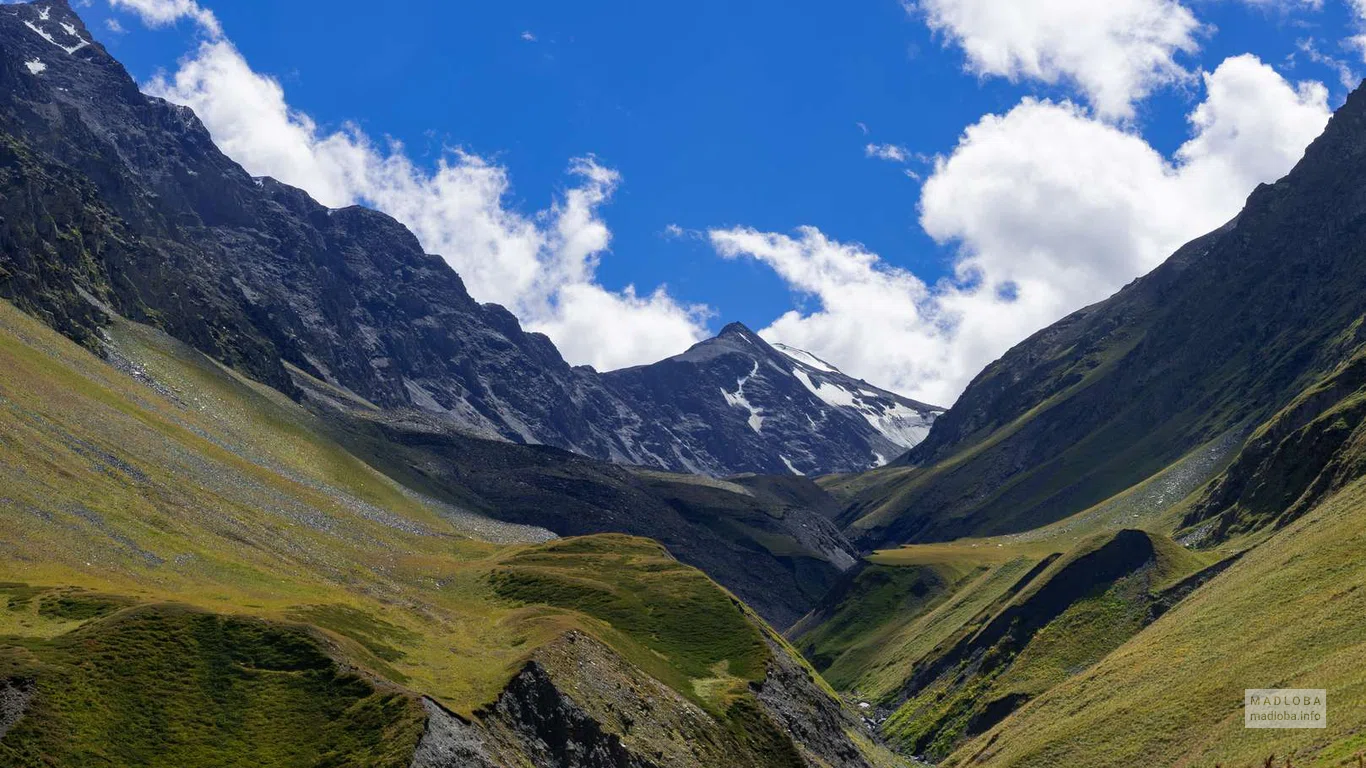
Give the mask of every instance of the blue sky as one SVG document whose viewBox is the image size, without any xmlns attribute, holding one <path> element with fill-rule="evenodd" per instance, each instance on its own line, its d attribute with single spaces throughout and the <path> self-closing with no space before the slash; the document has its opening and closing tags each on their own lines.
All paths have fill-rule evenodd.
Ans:
<svg viewBox="0 0 1366 768">
<path fill-rule="evenodd" d="M 213 114 L 213 73 L 183 83 L 175 78 L 219 36 L 194 22 L 194 13 L 212 13 L 229 44 L 254 75 L 278 82 L 292 115 L 308 115 L 319 138 L 355 124 L 383 157 L 390 139 L 400 141 L 415 173 L 431 173 L 456 147 L 505 172 L 510 186 L 497 204 L 529 226 L 552 230 L 591 176 L 566 173 L 575 158 L 588 158 L 612 178 L 583 200 L 580 221 L 599 240 L 571 277 L 613 294 L 632 284 L 643 297 L 661 286 L 689 320 L 609 353 L 590 330 L 594 321 L 561 318 L 560 296 L 508 300 L 531 326 L 551 334 L 572 360 L 610 367 L 675 353 L 693 336 L 739 319 L 775 339 L 807 347 L 856 374 L 925 397 L 949 401 L 979 367 L 1040 326 L 1110 292 L 1161 260 L 1157 254 L 1219 222 L 1262 176 L 1282 174 L 1319 127 L 1301 81 L 1322 82 L 1327 108 L 1346 98 L 1345 70 L 1361 70 L 1361 53 L 1347 41 L 1357 32 L 1356 12 L 1346 2 L 1117 0 L 1147 12 L 1191 19 L 1184 32 L 1156 31 L 1162 62 L 1119 102 L 1067 73 L 1104 71 L 1103 45 L 1067 53 L 1050 33 L 1085 5 L 1065 0 L 1021 0 L 1042 21 L 1035 39 L 998 39 L 1012 31 L 970 29 L 973 0 L 932 0 L 915 8 L 894 0 L 854 3 L 701 0 L 684 6 L 623 1 L 456 3 L 439 0 L 402 0 L 381 4 L 334 0 L 204 0 L 96 0 L 81 11 L 91 29 L 143 84 L 162 76 L 160 93 Z M 1067 122 L 1142 141 L 1170 164 L 1196 130 L 1188 118 L 1211 95 L 1206 74 L 1231 57 L 1251 53 L 1283 80 L 1296 114 L 1267 135 L 1275 147 L 1241 146 L 1226 153 L 1201 185 L 1207 220 L 1158 223 L 1116 264 L 1090 265 L 1087 248 L 1056 247 L 1028 225 L 1038 212 L 1006 210 L 969 187 L 986 175 L 965 155 L 961 179 L 944 179 L 936 222 L 922 220 L 924 182 L 939 174 L 969 128 L 1034 98 L 1076 105 Z M 809 268 L 848 272 L 840 258 L 885 281 L 868 289 L 867 315 L 846 308 Z M 328 196 L 253 154 L 245 128 L 223 117 L 204 119 L 216 138 L 236 130 L 239 163 Z M 1215 116 L 1225 137 L 1247 133 L 1236 121 L 1263 120 L 1268 107 L 1246 92 Z M 1028 63 L 994 64 L 969 52 L 1004 47 L 1075 63 L 1031 72 Z M 1057 191 L 1057 180 L 1005 196 L 1055 195 L 1059 206 L 1096 185 L 1099 163 L 1090 162 L 1081 190 Z M 1034 272 L 1017 269 L 1013 243 L 1030 252 L 1055 247 Z M 998 328 L 955 331 L 965 313 L 1000 314 Z M 904 163 L 870 157 L 869 145 L 894 145 L 910 157 Z M 629 313 L 603 323 L 608 338 L 635 324 Z M 892 306 L 898 291 L 922 309 L 914 318 Z M 1118 247 L 1102 232 L 1093 247 L 1102 262 Z M 1030 168 L 1006 165 L 1009 184 L 1029 183 Z M 1000 140 L 1028 153 L 1028 129 Z M 969 300 L 983 281 L 992 285 L 991 302 Z M 1131 204 L 1133 221 L 1149 220 L 1143 199 Z M 1016 217 L 1024 222 L 1019 233 L 992 229 Z M 1230 186 L 1216 202 L 1207 189 Z M 359 191 L 358 201 L 387 208 Z M 1163 193 L 1134 188 L 1136 198 Z"/>
</svg>

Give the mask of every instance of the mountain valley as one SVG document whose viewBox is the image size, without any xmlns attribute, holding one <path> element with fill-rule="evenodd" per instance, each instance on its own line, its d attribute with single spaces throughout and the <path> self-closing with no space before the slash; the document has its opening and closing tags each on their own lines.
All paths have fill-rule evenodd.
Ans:
<svg viewBox="0 0 1366 768">
<path fill-rule="evenodd" d="M 394 219 L 361 206 L 331 210 L 290 185 L 251 176 L 224 154 L 191 110 L 145 95 L 64 0 L 0 5 L 0 764 L 19 766 L 392 766 L 396 768 L 905 768 L 909 766 L 1045 768 L 1356 766 L 1366 754 L 1366 264 L 1366 89 L 1354 92 L 1288 177 L 1253 192 L 1243 213 L 1112 296 L 1035 334 L 986 368 L 947 411 L 888 391 L 739 324 L 655 364 L 604 372 L 569 365 L 546 336 L 526 332 L 509 310 L 472 299 L 461 278 Z M 1245 729 L 1243 691 L 1271 687 L 1327 690 L 1329 718 L 1325 729 Z"/>
</svg>

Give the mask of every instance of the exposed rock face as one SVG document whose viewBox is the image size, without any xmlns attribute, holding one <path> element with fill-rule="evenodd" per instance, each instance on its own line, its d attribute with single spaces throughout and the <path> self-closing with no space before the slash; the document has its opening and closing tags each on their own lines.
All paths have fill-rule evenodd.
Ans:
<svg viewBox="0 0 1366 768">
<path fill-rule="evenodd" d="M 483 728 L 466 722 L 444 710 L 430 700 L 423 701 L 428 714 L 427 729 L 414 757 L 413 768 L 500 768 L 515 754 L 538 768 L 655 768 L 654 764 L 628 752 L 617 735 L 607 732 L 575 703 L 560 693 L 544 669 L 533 661 L 509 684 L 490 712 L 485 714 Z"/>
<path fill-rule="evenodd" d="M 64 1 L 0 6 L 0 203 L 0 297 L 8 298 L 78 341 L 92 346 L 104 307 L 151 324 L 287 393 L 295 394 L 286 362 L 382 407 L 419 409 L 486 436 L 550 445 L 611 461 L 722 475 L 751 471 L 787 471 L 782 455 L 806 472 L 860 469 L 895 455 L 917 428 L 893 425 L 914 408 L 883 393 L 867 395 L 865 411 L 895 412 L 888 424 L 900 438 L 884 440 L 875 425 L 835 410 L 808 394 L 793 404 L 768 402 L 770 431 L 749 433 L 741 446 L 726 441 L 749 417 L 728 406 L 720 385 L 701 392 L 625 386 L 593 371 L 569 366 L 546 337 L 525 332 L 505 308 L 477 303 L 442 258 L 426 254 L 410 232 L 388 216 L 358 207 L 330 211 L 296 188 L 251 176 L 219 151 L 191 110 L 145 96 Z M 837 438 L 819 451 L 808 438 L 787 446 L 807 417 Z M 695 380 L 721 377 L 731 393 L 738 379 L 726 370 Z"/>
<path fill-rule="evenodd" d="M 34 686 L 31 680 L 2 680 L 0 684 L 0 740 L 17 724 L 27 710 L 34 693 Z"/>
<path fill-rule="evenodd" d="M 815 684 L 809 672 L 775 643 L 766 681 L 754 689 L 758 707 L 728 714 L 751 719 L 744 727 L 759 734 L 736 732 L 736 724 L 724 722 L 633 667 L 595 639 L 573 631 L 558 642 L 538 652 L 491 705 L 469 723 L 428 701 L 428 727 L 415 756 L 412 768 L 475 768 L 527 764 L 540 768 L 730 768 L 734 766 L 790 766 L 794 768 L 870 768 L 869 759 L 846 734 L 862 725 Z"/>
<path fill-rule="evenodd" d="M 796 661 L 782 648 L 771 642 L 773 654 L 765 681 L 755 686 L 757 698 L 772 718 L 793 734 L 807 764 L 837 768 L 853 768 L 867 765 L 867 758 L 851 741 L 848 734 L 868 727 L 860 719 L 855 717 L 829 697 L 816 683 L 809 669 Z"/>
<path fill-rule="evenodd" d="M 471 724 L 452 714 L 428 698 L 422 702 L 427 715 L 425 731 L 414 756 L 411 768 L 499 768 L 498 764 L 494 762 L 480 730 Z"/>
</svg>

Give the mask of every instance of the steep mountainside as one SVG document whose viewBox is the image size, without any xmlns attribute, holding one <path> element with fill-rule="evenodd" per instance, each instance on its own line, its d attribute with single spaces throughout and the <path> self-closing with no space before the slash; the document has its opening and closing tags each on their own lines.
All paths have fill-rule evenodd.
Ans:
<svg viewBox="0 0 1366 768">
<path fill-rule="evenodd" d="M 870 544 L 1020 531 L 1058 520 L 1103 501 L 1149 477 L 1201 446 L 1224 442 L 1231 457 L 1255 428 L 1358 352 L 1366 303 L 1366 186 L 1366 92 L 1355 92 L 1295 169 L 1277 184 L 1258 188 L 1237 220 L 1183 248 L 1165 264 L 1107 301 L 1081 311 L 1025 341 L 986 369 L 899 467 L 842 484 L 852 503 L 843 520 Z"/>
<path fill-rule="evenodd" d="M 1365 760 L 1360 588 L 1366 573 L 1359 551 L 1366 526 L 1366 251 L 1366 92 L 1357 91 L 1286 179 L 1256 191 L 1237 220 L 1185 247 L 1160 268 L 1114 296 L 1032 337 L 985 371 L 903 463 L 870 473 L 821 480 L 849 502 L 843 519 L 864 542 L 922 541 L 873 554 L 853 569 L 790 634 L 837 688 L 864 699 L 881 732 L 900 748 L 949 766 L 1126 768 L 1145 765 L 1240 768 L 1265 765 L 1342 766 Z M 1242 724 L 1243 691 L 1261 687 L 1327 689 L 1330 715 L 1324 730 L 1248 729 Z"/>
<path fill-rule="evenodd" d="M 664 414 L 697 424 L 717 415 L 726 401 L 716 389 L 695 393 L 632 389 L 629 398 L 590 369 L 569 367 L 546 337 L 523 332 L 514 316 L 499 306 L 477 304 L 442 258 L 425 254 L 414 236 L 391 218 L 359 207 L 329 211 L 298 190 L 268 179 L 253 179 L 215 147 L 207 131 L 190 111 L 144 95 L 63 0 L 0 8 L 0 214 L 0 294 L 88 345 L 101 325 L 100 304 L 164 331 L 282 391 L 293 393 L 286 363 L 385 408 L 419 408 L 476 433 L 519 442 L 550 445 L 617 462 L 720 475 L 774 470 L 783 436 L 755 434 L 762 451 L 723 451 L 703 433 L 674 452 Z M 857 436 L 837 445 L 851 454 L 805 450 L 792 457 L 811 472 L 862 469 L 896 452 L 873 425 L 844 419 Z M 812 420 L 824 420 L 831 408 L 806 397 Z M 676 401 L 698 397 L 705 406 L 693 411 Z"/>
<path fill-rule="evenodd" d="M 802 768 L 892 765 L 859 722 L 755 614 L 699 571 L 680 563 L 656 542 L 620 535 L 557 539 L 544 529 L 496 521 L 442 497 L 440 489 L 408 487 L 374 468 L 330 437 L 336 427 L 280 394 L 149 328 L 117 319 L 105 332 L 110 364 L 0 301 L 0 764 L 8 766 L 364 766 L 589 768 L 746 765 Z"/>
<path fill-rule="evenodd" d="M 1288 765 L 1327 768 L 1357 764 L 1366 754 L 1366 671 L 1360 662 L 1366 650 L 1360 618 L 1366 609 L 1366 563 L 1359 554 L 1366 543 L 1366 487 L 1359 481 L 1330 496 L 1177 603 L 1152 624 L 1087 670 L 1058 677 L 1058 684 L 991 729 L 962 745 L 943 767 L 1040 768 L 1077 765 L 1092 768 L 1127 768 L 1144 765 L 1240 768 Z M 1244 690 L 1259 687 L 1325 689 L 1329 713 L 1326 729 L 1250 729 L 1243 726 Z"/>
<path fill-rule="evenodd" d="M 605 374 L 604 383 L 626 401 L 639 404 L 659 433 L 646 445 L 653 454 L 672 454 L 677 462 L 699 472 L 716 474 L 722 467 L 748 465 L 768 474 L 816 474 L 860 471 L 884 464 L 924 439 L 940 409 L 904 398 L 843 374 L 834 367 L 803 351 L 772 346 L 740 323 L 728 325 L 718 337 L 695 346 L 683 354 L 655 364 Z"/>
</svg>

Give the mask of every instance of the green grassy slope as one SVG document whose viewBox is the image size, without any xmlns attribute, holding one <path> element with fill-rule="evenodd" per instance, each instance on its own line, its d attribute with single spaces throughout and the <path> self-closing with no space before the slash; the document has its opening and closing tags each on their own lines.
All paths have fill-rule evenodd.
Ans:
<svg viewBox="0 0 1366 768">
<path fill-rule="evenodd" d="M 586 633 L 709 713 L 720 732 L 753 735 L 755 702 L 749 684 L 763 679 L 771 653 L 761 621 L 696 569 L 682 565 L 656 543 L 622 535 L 543 541 L 544 530 L 496 522 L 412 491 L 361 461 L 327 436 L 326 425 L 297 404 L 144 327 L 118 322 L 109 331 L 117 370 L 7 304 L 0 305 L 0 556 L 0 683 L 37 686 L 29 712 L 0 741 L 5 758 L 26 765 L 399 765 L 422 729 L 418 692 L 469 718 L 488 705 L 528 661 L 570 631 Z M 208 758 L 213 744 L 229 747 L 237 762 Z"/>
<path fill-rule="evenodd" d="M 337 666 L 318 637 L 306 629 L 235 617 L 226 618 L 176 607 L 150 607 L 126 611 L 49 640 L 12 640 L 0 650 L 0 678 L 35 680 L 40 690 L 32 708 L 0 742 L 0 761 L 13 766 L 260 766 L 334 765 L 406 768 L 422 733 L 424 714 L 412 697 Z"/>
<path fill-rule="evenodd" d="M 920 659 L 912 675 L 891 699 L 892 713 L 882 728 L 885 734 L 909 752 L 941 757 L 951 751 L 962 738 L 980 733 L 1024 703 L 1091 666 L 1151 622 L 1158 593 L 1163 587 L 1200 570 L 1202 562 L 1168 540 L 1133 530 L 1089 539 L 1065 554 L 1043 560 L 961 630 Z"/>
<path fill-rule="evenodd" d="M 1362 426 L 1366 411 L 1366 347 L 1361 347 L 1342 364 L 1309 387 L 1252 434 L 1232 465 L 1189 504 L 1179 522 L 1189 537 L 1204 544 L 1258 535 L 1262 531 L 1286 526 L 1315 505 L 1366 472 L 1366 429 Z"/>
<path fill-rule="evenodd" d="M 1141 631 L 1174 602 L 1209 576 L 1194 577 L 1190 585 L 1181 581 L 1205 570 L 1216 556 L 1188 551 L 1163 536 L 1134 531 L 1067 538 L 1052 530 L 1051 535 L 909 546 L 872 555 L 863 570 L 830 596 L 829 601 L 794 629 L 795 642 L 837 688 L 871 704 L 884 737 L 906 753 L 940 758 L 1024 704 L 1087 669 Z"/>
<path fill-rule="evenodd" d="M 883 584 L 910 583 L 922 569 L 975 569 L 983 575 L 955 583 L 925 608 L 886 612 L 895 601 L 884 591 L 850 589 L 832 609 L 801 624 L 803 650 L 823 663 L 836 685 L 878 703 L 883 733 L 907 751 L 943 758 L 946 766 L 1261 766 L 1272 753 L 1297 765 L 1347 766 L 1366 753 L 1360 676 L 1351 665 L 1363 651 L 1357 584 L 1366 572 L 1352 553 L 1366 527 L 1363 511 L 1366 434 L 1361 427 L 1366 355 L 1357 350 L 1253 430 L 1235 430 L 1189 453 L 1167 469 L 1081 512 L 1033 531 L 992 538 L 907 546 L 875 554 L 866 572 L 902 568 L 905 576 L 880 578 Z M 982 641 L 985 630 L 1015 605 L 1027 605 L 1050 578 L 1124 524 L 1155 530 L 1153 563 L 1067 600 L 1060 611 L 1031 608 L 1009 630 Z M 1329 732 L 1245 731 L 1242 726 L 1242 690 L 1254 687 L 1329 688 L 1332 713 Z M 1025 586 L 1004 584 L 1005 562 L 1022 571 L 1050 555 L 1071 550 Z M 953 614 L 952 631 L 930 634 L 931 620 Z M 949 612 L 950 607 L 973 602 L 975 612 Z M 1179 546 L 1160 532 L 1175 534 L 1195 551 Z M 842 477 L 829 482 L 835 487 L 856 481 Z"/>
<path fill-rule="evenodd" d="M 1258 765 L 1274 752 L 1280 762 L 1293 752 L 1295 766 L 1354 766 L 1355 756 L 1366 750 L 1366 679 L 1360 659 L 1366 658 L 1366 637 L 1360 620 L 1366 609 L 1366 566 L 1360 554 L 1366 542 L 1366 487 L 1358 481 L 1251 550 L 1246 556 L 1089 670 L 1058 685 L 983 736 L 957 750 L 946 766 L 1036 766 L 1083 765 L 1099 768 L 1151 765 L 1236 768 Z M 1242 724 L 1243 689 L 1260 687 L 1327 688 L 1329 709 L 1328 730 L 1247 730 Z"/>
<path fill-rule="evenodd" d="M 841 585 L 832 592 L 830 599 L 790 631 L 805 655 L 833 685 L 849 690 L 867 690 L 858 683 L 875 657 L 889 648 L 906 623 L 921 615 L 943 600 L 955 585 L 950 576 L 932 567 L 908 567 L 892 568 L 873 565 L 861 569 L 847 585 Z"/>
</svg>

